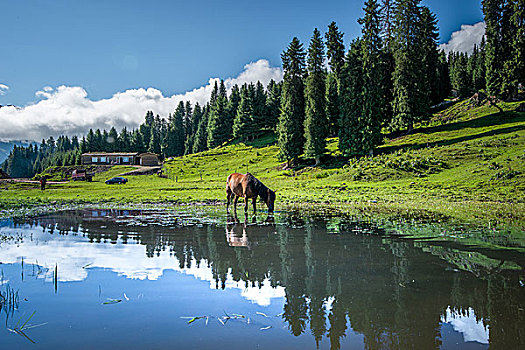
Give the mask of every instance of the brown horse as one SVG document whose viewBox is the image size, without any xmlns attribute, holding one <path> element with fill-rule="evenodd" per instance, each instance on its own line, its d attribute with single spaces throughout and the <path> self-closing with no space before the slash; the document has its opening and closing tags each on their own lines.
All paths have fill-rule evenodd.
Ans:
<svg viewBox="0 0 525 350">
<path fill-rule="evenodd" d="M 245 214 L 247 213 L 248 207 L 248 200 L 252 198 L 253 211 L 255 215 L 256 211 L 256 200 L 259 196 L 266 204 L 270 213 L 274 211 L 275 192 L 271 190 L 263 184 L 250 173 L 245 174 L 233 173 L 228 176 L 226 188 L 227 196 L 227 210 L 229 213 L 229 206 L 233 198 L 234 212 L 236 212 L 236 205 L 239 197 L 243 197 L 245 201 Z"/>
</svg>

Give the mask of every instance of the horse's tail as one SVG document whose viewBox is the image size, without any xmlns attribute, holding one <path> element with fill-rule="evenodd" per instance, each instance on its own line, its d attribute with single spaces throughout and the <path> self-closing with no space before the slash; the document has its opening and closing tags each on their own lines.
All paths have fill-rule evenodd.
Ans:
<svg viewBox="0 0 525 350">
<path fill-rule="evenodd" d="M 231 174 L 227 177 L 226 186 L 226 190 L 228 190 L 229 186 L 230 180 L 233 174 Z"/>
</svg>

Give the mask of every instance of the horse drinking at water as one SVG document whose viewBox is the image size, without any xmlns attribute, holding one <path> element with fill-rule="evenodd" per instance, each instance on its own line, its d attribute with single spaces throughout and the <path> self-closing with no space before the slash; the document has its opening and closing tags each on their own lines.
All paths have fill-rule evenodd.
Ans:
<svg viewBox="0 0 525 350">
<path fill-rule="evenodd" d="M 243 197 L 245 201 L 245 214 L 247 213 L 248 207 L 248 200 L 252 198 L 253 211 L 255 215 L 256 211 L 256 200 L 259 196 L 266 204 L 270 213 L 274 211 L 275 192 L 271 190 L 263 184 L 250 173 L 245 174 L 233 173 L 228 176 L 226 188 L 227 196 L 227 211 L 229 211 L 229 206 L 233 198 L 234 212 L 236 212 L 236 205 L 239 197 Z"/>
</svg>

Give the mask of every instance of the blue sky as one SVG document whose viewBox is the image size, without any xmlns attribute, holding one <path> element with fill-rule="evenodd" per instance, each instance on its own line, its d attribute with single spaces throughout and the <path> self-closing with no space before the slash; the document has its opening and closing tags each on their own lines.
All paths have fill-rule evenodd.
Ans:
<svg viewBox="0 0 525 350">
<path fill-rule="evenodd" d="M 279 80 L 282 76 L 280 55 L 294 35 L 307 45 L 315 27 L 324 32 L 331 21 L 335 21 L 344 33 L 346 45 L 361 32 L 356 20 L 362 16 L 363 0 L 287 1 L 204 1 L 66 0 L 0 0 L 0 106 L 0 141 L 17 140 L 39 140 L 64 133 L 81 135 L 91 128 L 137 128 L 148 109 L 166 118 L 181 100 L 203 103 L 208 99 L 215 78 L 226 79 L 227 86 L 260 80 L 265 84 L 271 79 Z M 480 0 L 424 0 L 423 4 L 429 6 L 439 19 L 441 43 L 448 42 L 453 32 L 455 36 L 448 48 L 459 50 L 479 41 L 484 31 Z"/>
<path fill-rule="evenodd" d="M 155 87 L 169 95 L 186 91 L 206 83 L 209 77 L 228 77 L 237 75 L 245 64 L 260 58 L 267 58 L 272 66 L 280 66 L 280 54 L 293 36 L 297 36 L 304 42 L 308 41 L 313 29 L 318 26 L 323 32 L 333 19 L 345 33 L 346 42 L 358 35 L 360 29 L 355 20 L 362 15 L 362 0 L 331 1 L 133 1 L 84 0 L 20 1 L 2 0 L 0 19 L 2 26 L 0 65 L 0 83 L 9 86 L 9 92 L 0 97 L 0 104 L 24 105 L 36 99 L 35 92 L 46 86 L 83 86 L 92 99 L 104 98 L 129 88 Z M 479 0 L 428 0 L 423 2 L 439 17 L 441 41 L 447 41 L 453 31 L 458 30 L 461 24 L 472 24 L 482 20 Z"/>
</svg>

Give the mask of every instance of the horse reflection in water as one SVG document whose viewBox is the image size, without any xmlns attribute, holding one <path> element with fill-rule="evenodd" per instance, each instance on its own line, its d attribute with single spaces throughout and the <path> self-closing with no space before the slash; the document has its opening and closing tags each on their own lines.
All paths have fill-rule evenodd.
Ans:
<svg viewBox="0 0 525 350">
<path fill-rule="evenodd" d="M 274 209 L 275 193 L 263 184 L 250 173 L 245 174 L 233 173 L 228 176 L 226 188 L 227 196 L 227 212 L 229 212 L 229 207 L 232 199 L 233 199 L 234 213 L 236 213 L 236 205 L 239 197 L 244 198 L 245 204 L 245 216 L 247 216 L 248 206 L 248 200 L 251 199 L 253 207 L 253 214 L 256 215 L 256 200 L 258 196 L 263 200 L 268 207 L 269 213 L 273 213 Z"/>
<path fill-rule="evenodd" d="M 250 242 L 248 237 L 247 230 L 251 231 L 258 227 L 256 215 L 252 217 L 251 223 L 248 223 L 247 217 L 245 217 L 245 222 L 240 222 L 235 212 L 234 215 L 228 215 L 227 219 L 226 230 L 226 239 L 229 246 L 234 247 L 246 247 L 251 249 L 252 245 L 252 242 Z M 273 227 L 275 222 L 273 216 L 269 215 L 263 223 L 269 224 Z M 266 230 L 266 225 L 259 227 Z"/>
</svg>

